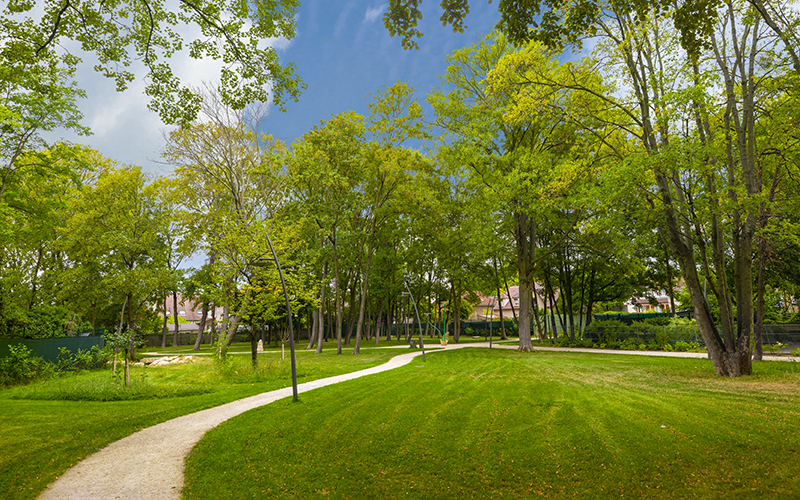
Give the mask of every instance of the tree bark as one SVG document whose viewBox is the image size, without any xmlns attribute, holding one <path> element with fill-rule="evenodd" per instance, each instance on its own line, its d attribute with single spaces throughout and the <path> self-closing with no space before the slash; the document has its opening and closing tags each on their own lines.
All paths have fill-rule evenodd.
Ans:
<svg viewBox="0 0 800 500">
<path fill-rule="evenodd" d="M 161 349 L 166 348 L 166 341 L 168 330 L 167 325 L 168 321 L 167 300 L 168 295 L 165 295 L 163 303 L 163 309 L 164 315 L 162 327 L 162 332 Z"/>
<path fill-rule="evenodd" d="M 173 290 L 173 316 L 175 329 L 173 335 L 173 347 L 177 347 L 179 344 L 179 332 L 178 311 L 177 306 L 178 308 L 177 297 L 177 292 Z"/>
</svg>

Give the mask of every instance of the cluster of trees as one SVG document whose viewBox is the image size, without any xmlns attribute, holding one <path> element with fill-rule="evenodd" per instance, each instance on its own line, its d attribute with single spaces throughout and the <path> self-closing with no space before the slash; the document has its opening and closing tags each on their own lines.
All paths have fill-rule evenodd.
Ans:
<svg viewBox="0 0 800 500">
<path fill-rule="evenodd" d="M 39 134 L 62 126 L 82 130 L 75 101 L 82 93 L 70 80 L 74 61 L 54 57 L 19 63 L 25 71 L 3 78 L 0 208 L 0 327 L 7 332 L 47 320 L 59 325 L 84 323 L 121 330 L 143 328 L 170 294 L 198 296 L 205 314 L 211 304 L 223 306 L 220 347 L 242 328 L 250 333 L 253 347 L 265 328 L 280 333 L 287 320 L 276 270 L 267 262 L 270 235 L 286 273 L 293 311 L 312 328 L 309 347 L 322 348 L 325 332 L 335 331 L 338 352 L 351 343 L 358 354 L 363 339 L 391 335 L 386 326 L 412 314 L 404 310 L 406 282 L 431 323 L 454 322 L 457 342 L 463 306 L 473 292 L 500 296 L 512 281 L 520 285 L 520 301 L 516 316 L 521 350 L 531 350 L 531 334 L 548 335 L 540 319 L 559 314 L 573 336 L 598 303 L 621 302 L 643 288 L 672 290 L 680 279 L 719 375 L 734 376 L 751 373 L 751 355 L 760 356 L 760 330 L 772 290 L 782 290 L 792 298 L 798 282 L 796 259 L 800 110 L 798 103 L 797 18 L 790 5 L 732 1 L 705 5 L 707 25 L 692 32 L 682 20 L 687 8 L 665 3 L 647 11 L 637 2 L 605 5 L 601 12 L 575 17 L 572 4 L 554 4 L 549 19 L 579 19 L 581 30 L 545 30 L 491 34 L 450 56 L 441 89 L 426 97 L 435 114 L 425 117 L 412 89 L 401 83 L 379 90 L 366 117 L 349 111 L 330 118 L 289 146 L 259 132 L 260 108 L 244 107 L 254 86 L 228 75 L 220 87 L 175 94 L 188 100 L 158 97 L 154 107 L 182 126 L 167 136 L 163 159 L 176 167 L 171 177 L 151 179 L 135 167 L 119 166 L 90 149 L 70 144 L 44 144 Z M 36 54 L 50 50 L 53 36 L 78 30 L 79 10 L 67 2 L 53 24 L 51 40 L 41 39 Z M 550 47 L 579 42 L 579 33 L 592 33 L 593 51 L 581 60 L 560 63 Z M 287 69 L 266 65 L 282 77 L 279 87 L 290 94 L 301 85 Z M 187 274 L 179 266 L 195 251 L 207 256 L 206 266 Z M 169 74 L 159 72 L 147 48 L 143 53 L 156 85 L 169 85 Z M 184 1 L 183 16 L 211 15 Z M 115 11 L 102 11 L 98 27 L 115 20 Z M 537 295 L 543 294 L 549 310 L 537 310 Z M 240 78 L 252 76 L 244 63 Z M 197 111 L 180 117 L 174 109 Z M 391 1 L 388 22 L 398 4 Z"/>
</svg>

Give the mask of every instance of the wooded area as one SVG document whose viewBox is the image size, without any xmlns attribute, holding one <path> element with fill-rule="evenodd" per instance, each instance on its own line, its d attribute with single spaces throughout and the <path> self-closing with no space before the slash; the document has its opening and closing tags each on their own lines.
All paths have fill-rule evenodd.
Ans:
<svg viewBox="0 0 800 500">
<path fill-rule="evenodd" d="M 45 142 L 42 133 L 63 128 L 82 130 L 77 103 L 84 93 L 72 79 L 77 60 L 52 49 L 55 34 L 80 41 L 86 49 L 108 54 L 107 65 L 131 59 L 118 53 L 149 33 L 134 30 L 114 51 L 80 35 L 80 12 L 49 10 L 42 22 L 52 30 L 9 20 L 3 24 L 0 125 L 0 336 L 48 336 L 90 326 L 130 332 L 167 332 L 158 314 L 176 293 L 197 298 L 206 312 L 213 305 L 224 307 L 219 323 L 220 347 L 240 328 L 256 337 L 265 328 L 280 332 L 288 319 L 276 270 L 259 260 L 268 256 L 267 233 L 275 244 L 297 319 L 314 325 L 308 348 L 322 349 L 324 324 L 333 324 L 339 353 L 348 345 L 356 355 L 363 341 L 391 334 L 380 327 L 414 315 L 403 295 L 406 280 L 425 322 L 459 324 L 476 291 L 490 297 L 505 294 L 509 284 L 519 284 L 519 350 L 531 350 L 531 335 L 542 335 L 541 314 L 585 314 L 658 289 L 674 292 L 679 283 L 720 376 L 751 374 L 751 356 L 760 357 L 762 323 L 797 312 L 800 95 L 796 12 L 791 4 L 727 1 L 713 9 L 712 26 L 698 47 L 688 44 L 671 5 L 648 11 L 610 5 L 588 20 L 585 57 L 564 62 L 539 39 L 510 41 L 500 30 L 452 54 L 440 89 L 425 96 L 430 114 L 412 88 L 402 83 L 376 90 L 366 116 L 349 111 L 331 117 L 290 145 L 258 132 L 265 110 L 264 82 L 245 63 L 215 86 L 183 92 L 147 47 L 142 52 L 152 77 L 153 106 L 167 121 L 184 123 L 167 136 L 162 160 L 174 167 L 173 175 L 157 178 L 79 144 Z M 271 70 L 275 102 L 298 93 L 303 84 L 268 51 L 243 53 L 234 42 L 224 57 L 244 59 Z M 187 1 L 178 18 L 164 17 L 166 24 L 186 19 L 206 24 L 220 36 L 237 31 L 250 13 L 238 13 L 231 26 L 219 26 Z M 248 35 L 258 38 L 291 29 L 292 2 L 286 1 L 265 25 Z M 547 300 L 561 311 L 538 311 L 535 283 L 541 283 Z M 198 251 L 208 259 L 202 268 L 187 270 L 181 264 Z M 114 13 L 97 27 L 113 35 Z M 164 58 L 176 47 L 158 38 Z M 140 5 L 132 22 L 148 26 Z M 131 74 L 114 73 L 122 88 Z M 212 53 L 218 49 L 206 44 L 195 50 Z"/>
</svg>

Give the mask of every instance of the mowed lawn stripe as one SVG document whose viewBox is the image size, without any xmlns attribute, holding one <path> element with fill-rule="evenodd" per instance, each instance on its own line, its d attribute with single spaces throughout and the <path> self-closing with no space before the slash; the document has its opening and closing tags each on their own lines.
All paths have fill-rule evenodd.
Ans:
<svg viewBox="0 0 800 500">
<path fill-rule="evenodd" d="M 796 458 L 800 437 L 793 431 L 799 415 L 800 370 L 788 363 L 757 363 L 755 376 L 732 380 L 716 378 L 708 360 L 569 353 L 520 353 L 505 350 L 466 349 L 429 355 L 428 360 L 359 380 L 346 382 L 304 395 L 297 405 L 285 400 L 244 414 L 207 433 L 187 459 L 185 498 L 323 497 L 328 498 L 485 498 L 494 497 L 529 498 L 537 496 L 599 498 L 712 498 L 732 494 L 739 498 L 796 498 L 800 492 L 800 463 Z"/>
</svg>

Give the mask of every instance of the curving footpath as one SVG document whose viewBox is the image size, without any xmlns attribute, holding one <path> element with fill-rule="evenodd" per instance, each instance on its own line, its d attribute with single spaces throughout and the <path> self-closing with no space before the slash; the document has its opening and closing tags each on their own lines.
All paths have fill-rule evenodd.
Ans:
<svg viewBox="0 0 800 500">
<path fill-rule="evenodd" d="M 253 396 L 176 418 L 142 430 L 109 445 L 75 465 L 46 489 L 39 498 L 45 500 L 65 500 L 114 499 L 127 500 L 180 499 L 184 481 L 184 459 L 206 432 L 219 424 L 248 410 L 262 406 L 292 395 L 292 388 L 288 387 Z M 422 352 L 416 351 L 394 357 L 382 365 L 350 373 L 298 384 L 298 393 L 393 369 L 409 363 Z M 537 347 L 534 350 L 670 356 L 677 357 L 706 357 L 706 353 L 672 353 L 640 351 L 613 351 L 593 349 L 576 349 Z M 428 353 L 467 347 L 489 347 L 488 342 L 452 345 L 427 351 Z M 493 343 L 496 348 L 516 349 L 518 345 Z"/>
<path fill-rule="evenodd" d="M 45 500 L 86 500 L 93 499 L 148 500 L 180 499 L 184 481 L 184 459 L 206 432 L 219 424 L 248 410 L 262 406 L 292 395 L 292 388 L 288 387 L 253 396 L 176 418 L 144 429 L 113 443 L 91 455 L 68 470 L 45 490 L 39 498 Z M 298 384 L 298 393 L 389 370 L 408 364 L 414 358 L 420 355 L 421 351 L 398 355 L 382 365 L 350 373 Z M 428 351 L 427 353 L 464 347 L 485 346 L 477 344 L 453 345 Z"/>
</svg>

